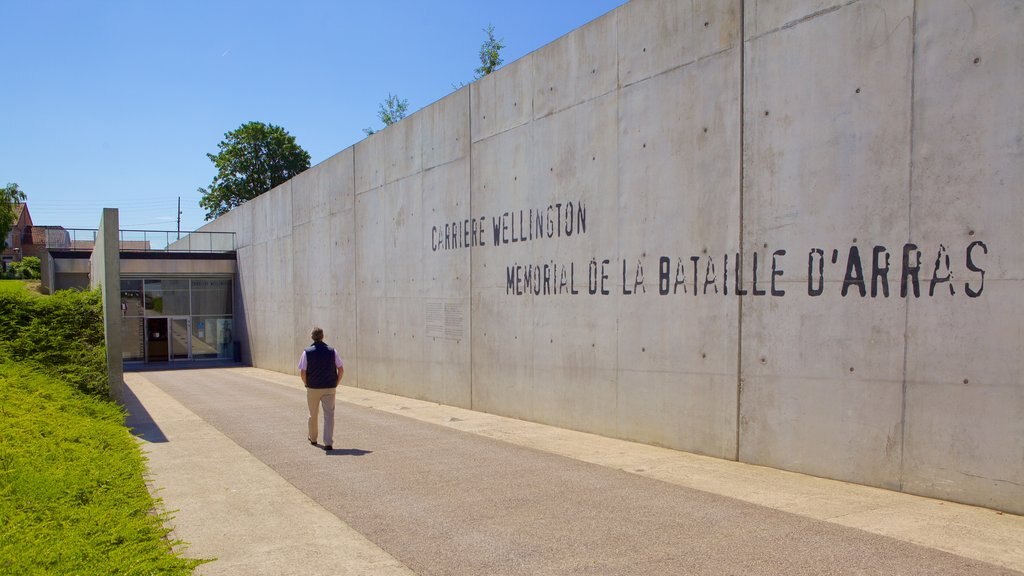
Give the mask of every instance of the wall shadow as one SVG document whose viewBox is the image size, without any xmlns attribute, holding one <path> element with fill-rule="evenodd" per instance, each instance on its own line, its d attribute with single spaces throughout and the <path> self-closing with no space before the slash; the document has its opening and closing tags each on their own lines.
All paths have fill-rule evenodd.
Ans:
<svg viewBox="0 0 1024 576">
<path fill-rule="evenodd" d="M 125 363 L 123 369 L 125 373 L 132 372 L 164 371 L 171 370 L 191 370 L 217 368 L 246 367 L 252 366 L 249 364 L 227 360 L 178 360 L 171 362 L 151 362 L 147 363 L 137 362 L 133 362 Z"/>
<path fill-rule="evenodd" d="M 123 383 L 123 393 L 122 404 L 127 414 L 125 418 L 125 426 L 129 428 L 132 434 L 150 443 L 166 443 L 168 439 L 133 392 L 127 385 Z"/>
</svg>

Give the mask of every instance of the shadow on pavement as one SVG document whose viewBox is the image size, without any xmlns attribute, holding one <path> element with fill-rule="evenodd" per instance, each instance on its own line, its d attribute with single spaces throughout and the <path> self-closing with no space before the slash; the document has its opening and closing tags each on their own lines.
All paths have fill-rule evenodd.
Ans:
<svg viewBox="0 0 1024 576">
<path fill-rule="evenodd" d="M 326 450 L 327 455 L 332 456 L 362 456 L 367 454 L 371 454 L 373 451 L 364 450 L 360 449 L 350 448 L 348 449 L 336 449 Z"/>
<path fill-rule="evenodd" d="M 191 370 L 217 368 L 247 367 L 251 365 L 231 360 L 178 360 L 171 362 L 132 362 L 124 363 L 123 368 L 124 372 L 141 372 L 156 371 L 179 370 Z"/>
<path fill-rule="evenodd" d="M 132 434 L 150 443 L 164 443 L 169 441 L 160 428 L 153 420 L 151 416 L 145 409 L 137 397 L 127 385 L 123 385 L 123 405 L 127 413 L 124 424 L 131 430 Z"/>
</svg>

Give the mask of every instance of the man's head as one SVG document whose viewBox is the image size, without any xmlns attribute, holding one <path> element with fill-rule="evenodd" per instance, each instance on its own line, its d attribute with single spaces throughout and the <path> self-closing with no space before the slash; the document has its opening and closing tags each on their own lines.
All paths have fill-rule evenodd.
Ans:
<svg viewBox="0 0 1024 576">
<path fill-rule="evenodd" d="M 318 327 L 314 327 L 312 331 L 311 336 L 314 341 L 319 342 L 323 340 L 324 334 L 322 329 Z"/>
</svg>

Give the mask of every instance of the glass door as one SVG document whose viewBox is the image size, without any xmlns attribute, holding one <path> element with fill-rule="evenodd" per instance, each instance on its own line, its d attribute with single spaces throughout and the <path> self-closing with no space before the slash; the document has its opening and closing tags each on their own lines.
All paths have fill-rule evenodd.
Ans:
<svg viewBox="0 0 1024 576">
<path fill-rule="evenodd" d="M 175 360 L 187 360 L 191 358 L 191 334 L 190 323 L 191 321 L 189 317 L 169 317 L 170 327 L 170 359 Z"/>
<path fill-rule="evenodd" d="M 157 318 L 146 318 L 146 362 L 165 362 L 169 360 L 168 349 L 168 318 L 157 317 Z"/>
</svg>

